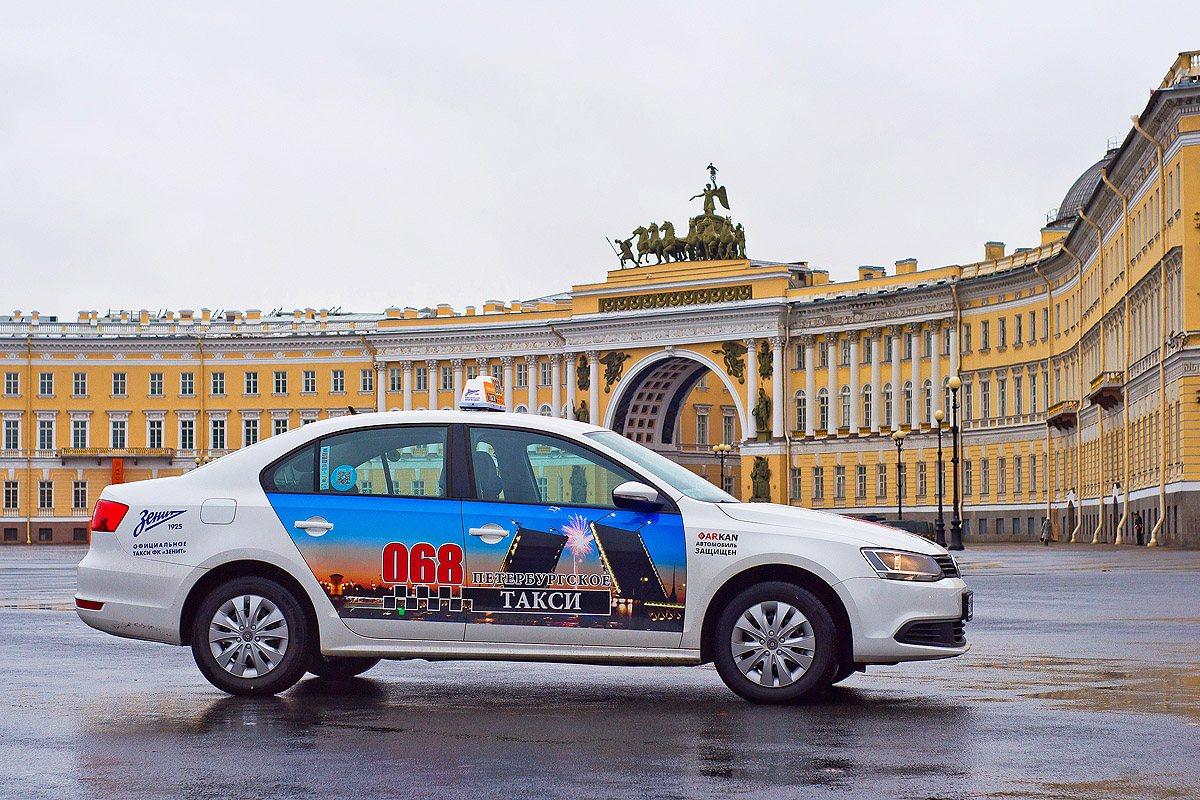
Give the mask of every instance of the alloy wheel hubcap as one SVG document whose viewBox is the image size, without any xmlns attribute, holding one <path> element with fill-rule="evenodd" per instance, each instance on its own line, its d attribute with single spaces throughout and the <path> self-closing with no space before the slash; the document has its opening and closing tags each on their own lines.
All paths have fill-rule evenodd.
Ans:
<svg viewBox="0 0 1200 800">
<path fill-rule="evenodd" d="M 810 622 L 797 608 L 783 601 L 765 601 L 749 607 L 739 618 L 733 629 L 730 646 L 734 661 L 741 673 L 751 681 L 768 688 L 781 688 L 793 684 L 803 676 L 811 665 L 815 654 L 815 636 Z"/>
<path fill-rule="evenodd" d="M 262 677 L 277 667 L 287 651 L 289 631 L 282 611 L 270 600 L 257 595 L 246 594 L 231 598 L 221 605 L 212 618 L 209 628 L 209 643 L 212 654 L 219 665 L 230 674 L 240 678 L 253 678 Z"/>
</svg>

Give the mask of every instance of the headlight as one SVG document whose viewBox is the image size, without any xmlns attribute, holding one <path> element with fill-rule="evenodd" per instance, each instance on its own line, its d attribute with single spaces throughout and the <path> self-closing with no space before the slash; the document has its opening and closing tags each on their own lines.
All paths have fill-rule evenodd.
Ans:
<svg viewBox="0 0 1200 800">
<path fill-rule="evenodd" d="M 896 580 L 932 582 L 939 580 L 944 576 L 941 568 L 933 557 L 926 555 L 897 550 L 877 548 L 864 548 L 861 552 L 880 578 Z"/>
</svg>

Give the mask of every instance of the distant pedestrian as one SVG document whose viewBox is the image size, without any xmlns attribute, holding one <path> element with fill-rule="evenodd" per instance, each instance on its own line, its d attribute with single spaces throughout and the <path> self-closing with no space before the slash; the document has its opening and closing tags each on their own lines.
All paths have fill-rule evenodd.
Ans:
<svg viewBox="0 0 1200 800">
<path fill-rule="evenodd" d="M 1047 547 L 1050 542 L 1051 532 L 1051 528 L 1049 519 L 1044 517 L 1041 526 L 1041 530 L 1039 538 L 1042 544 Z"/>
<path fill-rule="evenodd" d="M 1135 540 L 1138 545 L 1144 545 L 1144 524 L 1142 516 L 1140 512 L 1135 512 L 1134 519 L 1134 528 Z"/>
</svg>

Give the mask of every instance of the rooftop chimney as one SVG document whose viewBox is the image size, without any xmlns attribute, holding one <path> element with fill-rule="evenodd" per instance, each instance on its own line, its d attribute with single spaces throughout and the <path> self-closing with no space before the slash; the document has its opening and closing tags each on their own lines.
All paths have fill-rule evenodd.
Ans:
<svg viewBox="0 0 1200 800">
<path fill-rule="evenodd" d="M 985 243 L 985 249 L 984 260 L 991 261 L 997 260 L 1005 257 L 1005 243 L 997 241 L 989 241 Z"/>
<path fill-rule="evenodd" d="M 906 258 L 895 262 L 895 275 L 905 275 L 915 273 L 918 267 L 918 261 L 914 258 Z"/>
</svg>

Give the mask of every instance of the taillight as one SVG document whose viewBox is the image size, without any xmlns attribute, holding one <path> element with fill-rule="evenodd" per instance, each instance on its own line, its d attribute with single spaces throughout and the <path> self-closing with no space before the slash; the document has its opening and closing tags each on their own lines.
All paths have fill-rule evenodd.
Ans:
<svg viewBox="0 0 1200 800">
<path fill-rule="evenodd" d="M 126 504 L 110 500 L 100 499 L 97 503 L 90 524 L 90 531 L 95 532 L 115 532 L 129 509 Z"/>
</svg>

